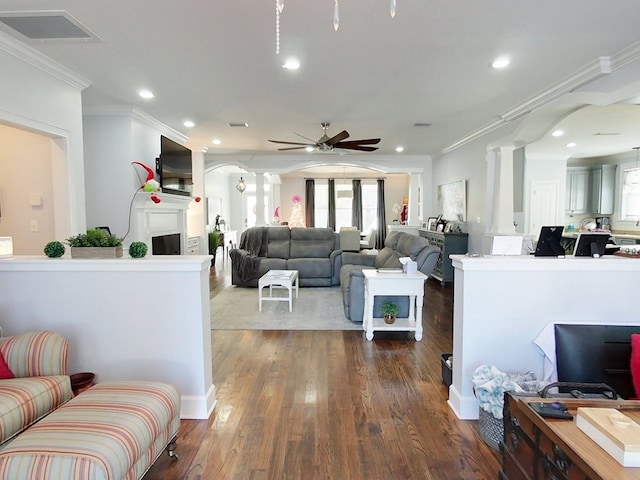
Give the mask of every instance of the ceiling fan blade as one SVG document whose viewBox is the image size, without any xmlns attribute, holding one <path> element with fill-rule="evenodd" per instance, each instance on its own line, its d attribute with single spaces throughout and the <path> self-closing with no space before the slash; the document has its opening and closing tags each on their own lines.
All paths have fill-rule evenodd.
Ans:
<svg viewBox="0 0 640 480">
<path fill-rule="evenodd" d="M 349 137 L 349 133 L 345 130 L 343 130 L 343 131 L 325 141 L 324 143 L 331 146 L 335 146 L 335 144 Z"/>
<path fill-rule="evenodd" d="M 335 146 L 335 148 L 339 148 L 353 150 L 365 151 L 370 152 L 374 151 L 378 149 L 378 147 L 372 147 L 366 146 L 355 145 L 351 146 Z"/>
<path fill-rule="evenodd" d="M 379 138 L 375 139 L 353 140 L 352 140 L 344 142 L 338 142 L 338 144 L 333 145 L 337 147 L 339 147 L 338 146 L 351 145 L 368 145 L 380 143 L 378 142 L 382 139 Z"/>
<path fill-rule="evenodd" d="M 279 148 L 278 151 L 283 151 L 294 150 L 305 149 L 309 146 L 303 146 L 299 147 L 295 147 Z"/>
<path fill-rule="evenodd" d="M 312 142 L 313 145 L 317 145 L 316 141 L 302 135 L 298 133 L 294 132 L 293 132 L 294 134 L 311 142 Z"/>
<path fill-rule="evenodd" d="M 292 145 L 311 146 L 316 146 L 316 144 L 314 143 L 310 144 L 306 143 L 294 142 L 283 141 L 271 140 L 267 140 L 273 143 L 284 144 Z"/>
</svg>

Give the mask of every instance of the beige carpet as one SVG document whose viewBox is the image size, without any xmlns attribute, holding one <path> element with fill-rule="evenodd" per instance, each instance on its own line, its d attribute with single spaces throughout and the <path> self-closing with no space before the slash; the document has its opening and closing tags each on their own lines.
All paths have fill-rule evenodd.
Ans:
<svg viewBox="0 0 640 480">
<path fill-rule="evenodd" d="M 362 330 L 362 324 L 352 322 L 345 317 L 343 309 L 339 287 L 308 287 L 299 289 L 299 298 L 296 299 L 294 294 L 292 312 L 289 312 L 288 302 L 283 301 L 273 302 L 263 302 L 262 312 L 258 312 L 258 288 L 246 288 L 230 286 L 214 297 L 211 301 L 211 329 L 217 330 Z M 287 292 L 282 290 L 273 293 L 283 295 Z M 268 289 L 264 288 L 263 295 L 268 295 Z"/>
</svg>

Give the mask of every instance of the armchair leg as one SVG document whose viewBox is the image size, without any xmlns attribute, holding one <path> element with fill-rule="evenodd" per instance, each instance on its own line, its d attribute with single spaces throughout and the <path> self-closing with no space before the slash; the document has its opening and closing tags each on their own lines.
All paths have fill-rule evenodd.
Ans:
<svg viewBox="0 0 640 480">
<path fill-rule="evenodd" d="M 177 436 L 176 435 L 169 443 L 166 448 L 167 453 L 169 457 L 170 457 L 172 461 L 176 461 L 180 458 L 179 457 L 175 452 L 177 440 Z"/>
</svg>

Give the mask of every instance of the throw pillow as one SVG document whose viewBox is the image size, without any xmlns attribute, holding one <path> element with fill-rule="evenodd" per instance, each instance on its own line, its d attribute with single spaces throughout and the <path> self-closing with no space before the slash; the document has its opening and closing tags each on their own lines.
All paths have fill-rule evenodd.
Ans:
<svg viewBox="0 0 640 480">
<path fill-rule="evenodd" d="M 13 373 L 7 364 L 1 352 L 0 353 L 0 379 L 10 379 L 14 378 L 14 374 Z"/>
</svg>

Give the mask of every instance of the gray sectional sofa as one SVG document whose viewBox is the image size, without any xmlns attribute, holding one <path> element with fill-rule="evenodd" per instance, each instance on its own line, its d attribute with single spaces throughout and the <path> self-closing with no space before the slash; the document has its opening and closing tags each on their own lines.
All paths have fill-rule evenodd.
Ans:
<svg viewBox="0 0 640 480">
<path fill-rule="evenodd" d="M 333 286 L 339 284 L 339 274 L 342 263 L 342 253 L 338 234 L 327 228 L 252 227 L 243 232 L 238 249 L 231 249 L 230 254 L 232 265 L 232 285 L 257 287 L 259 278 L 270 270 L 298 270 L 299 286 Z"/>
<path fill-rule="evenodd" d="M 428 276 L 433 271 L 440 254 L 440 248 L 429 245 L 426 239 L 421 237 L 402 232 L 391 232 L 386 238 L 384 248 L 375 255 L 361 253 L 343 252 L 340 274 L 340 285 L 342 296 L 345 316 L 354 322 L 362 322 L 364 310 L 364 277 L 361 270 L 369 268 L 401 268 L 400 257 L 408 257 L 417 262 L 417 270 Z M 407 317 L 409 313 L 409 297 L 394 297 L 376 296 L 374 303 L 374 317 L 381 317 L 380 306 L 386 302 L 392 302 L 397 304 L 399 308 L 398 317 Z"/>
</svg>

